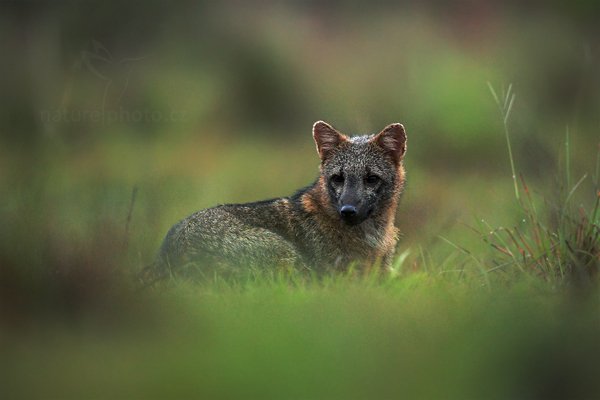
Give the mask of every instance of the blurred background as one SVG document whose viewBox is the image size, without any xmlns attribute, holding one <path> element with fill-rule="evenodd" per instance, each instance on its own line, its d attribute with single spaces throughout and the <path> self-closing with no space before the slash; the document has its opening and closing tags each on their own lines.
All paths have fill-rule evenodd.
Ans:
<svg viewBox="0 0 600 400">
<path fill-rule="evenodd" d="M 597 1 L 421 1 L 417 2 L 303 1 L 78 1 L 3 1 L 0 5 L 0 276 L 3 321 L 15 326 L 31 324 L 30 315 L 75 315 L 124 306 L 117 296 L 97 296 L 114 288 L 113 271 L 133 273 L 151 262 L 169 226 L 194 211 L 220 203 L 244 202 L 287 195 L 312 182 L 318 172 L 318 159 L 311 136 L 312 123 L 322 118 L 346 134 L 375 133 L 391 122 L 402 122 L 408 131 L 407 187 L 396 221 L 402 232 L 399 250 L 411 249 L 410 264 L 413 271 L 427 270 L 456 249 L 438 238 L 442 235 L 476 252 L 484 245 L 465 225 L 483 219 L 494 225 L 518 222 L 502 116 L 487 83 L 500 95 L 511 83 L 516 96 L 508 122 L 517 172 L 523 174 L 534 191 L 555 192 L 564 157 L 565 139 L 568 130 L 573 180 L 594 171 L 600 135 L 600 6 Z M 585 202 L 594 197 L 590 178 L 581 187 Z"/>
<path fill-rule="evenodd" d="M 152 0 L 145 2 L 2 2 L 0 40 L 2 48 L 0 110 L 2 123 L 0 183 L 5 194 L 2 209 L 2 254 L 13 260 L 72 251 L 89 243 L 90 235 L 124 233 L 133 187 L 138 189 L 128 229 L 133 264 L 140 266 L 150 261 L 168 226 L 195 210 L 223 202 L 242 202 L 285 195 L 310 183 L 316 177 L 318 162 L 310 134 L 313 121 L 323 118 L 347 134 L 374 133 L 390 122 L 403 122 L 410 138 L 406 163 L 410 179 L 398 223 L 407 242 L 418 243 L 465 217 L 502 211 L 510 194 L 510 170 L 501 116 L 488 87 L 488 81 L 499 94 L 511 84 L 516 96 L 509 123 L 518 171 L 533 179 L 552 183 L 567 128 L 570 132 L 574 163 L 589 173 L 597 151 L 600 103 L 598 4 L 592 1 L 531 3 L 482 1 L 390 3 L 288 1 L 213 2 L 183 1 L 175 5 Z M 50 248 L 41 253 L 27 251 L 33 242 Z"/>
</svg>

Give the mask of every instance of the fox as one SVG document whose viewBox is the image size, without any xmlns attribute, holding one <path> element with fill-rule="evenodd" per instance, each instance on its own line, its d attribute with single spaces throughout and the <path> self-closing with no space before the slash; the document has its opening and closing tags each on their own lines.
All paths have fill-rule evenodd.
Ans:
<svg viewBox="0 0 600 400">
<path fill-rule="evenodd" d="M 379 267 L 385 269 L 390 267 L 397 243 L 399 232 L 395 225 L 396 212 L 405 184 L 404 156 L 407 148 L 407 137 L 403 124 L 392 123 L 376 134 L 349 137 L 323 121 L 316 121 L 312 128 L 312 134 L 320 160 L 319 175 L 313 183 L 290 196 L 243 204 L 223 204 L 193 213 L 174 225 L 166 234 L 152 268 L 154 276 L 178 275 L 195 277 L 228 271 L 238 271 L 244 268 L 288 267 L 319 272 L 345 270 L 351 265 L 359 265 L 363 268 Z"/>
</svg>

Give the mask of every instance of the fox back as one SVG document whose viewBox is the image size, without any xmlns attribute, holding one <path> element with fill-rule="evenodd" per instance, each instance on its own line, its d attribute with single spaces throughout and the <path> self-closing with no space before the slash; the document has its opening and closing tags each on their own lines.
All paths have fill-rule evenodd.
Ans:
<svg viewBox="0 0 600 400">
<path fill-rule="evenodd" d="M 320 159 L 320 174 L 314 183 L 290 196 L 253 203 L 221 205 L 194 213 L 173 226 L 166 235 L 156 261 L 152 267 L 153 275 L 162 277 L 172 273 L 197 276 L 243 271 L 247 268 L 263 268 L 277 266 L 291 266 L 318 272 L 342 269 L 353 263 L 366 267 L 378 264 L 389 266 L 396 246 L 397 232 L 394 223 L 397 206 L 405 181 L 403 159 L 406 149 L 406 134 L 403 126 L 397 123 L 389 125 L 376 135 L 348 137 L 325 122 L 319 121 L 313 125 L 313 136 Z"/>
</svg>

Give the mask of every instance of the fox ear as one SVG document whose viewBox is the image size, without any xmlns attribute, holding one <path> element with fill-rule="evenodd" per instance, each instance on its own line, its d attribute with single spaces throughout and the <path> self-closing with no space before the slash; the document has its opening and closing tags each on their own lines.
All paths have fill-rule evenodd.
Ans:
<svg viewBox="0 0 600 400">
<path fill-rule="evenodd" d="M 403 125 L 399 123 L 395 123 L 387 126 L 378 134 L 374 137 L 371 141 L 388 153 L 396 163 L 399 163 L 402 159 L 406 150 L 406 134 Z"/>
<path fill-rule="evenodd" d="M 325 160 L 333 150 L 334 150 L 343 142 L 347 141 L 347 137 L 339 132 L 330 125 L 322 121 L 316 121 L 313 126 L 313 137 L 321 160 Z"/>
</svg>

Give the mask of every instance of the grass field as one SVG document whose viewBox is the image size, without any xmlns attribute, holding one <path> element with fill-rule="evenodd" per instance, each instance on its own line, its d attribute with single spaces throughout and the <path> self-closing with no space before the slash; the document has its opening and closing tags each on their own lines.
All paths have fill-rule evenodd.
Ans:
<svg viewBox="0 0 600 400">
<path fill-rule="evenodd" d="M 26 336 L 12 339 L 10 348 L 4 349 L 3 362 L 12 367 L 3 373 L 3 391 L 15 397 L 92 398 L 240 398 L 388 398 L 402 396 L 414 398 L 592 398 L 598 391 L 595 365 L 598 352 L 598 296 L 584 300 L 571 298 L 546 286 L 526 284 L 520 287 L 488 289 L 474 283 L 449 283 L 422 273 L 404 279 L 384 284 L 338 277 L 326 282 L 301 283 L 288 277 L 259 280 L 243 284 L 204 287 L 176 285 L 148 300 L 147 296 L 128 297 L 126 305 L 112 298 L 94 308 L 86 307 L 84 316 L 65 321 L 53 321 L 51 332 L 34 325 Z"/>
<path fill-rule="evenodd" d="M 491 185 L 477 176 L 452 184 L 432 184 L 443 178 L 416 173 L 412 175 L 397 219 L 404 231 L 391 277 L 356 272 L 319 279 L 292 271 L 256 272 L 234 281 L 215 280 L 198 285 L 176 280 L 142 289 L 133 275 L 151 259 L 169 225 L 191 210 L 222 200 L 246 201 L 247 184 L 266 197 L 289 192 L 315 175 L 313 148 L 254 144 L 226 147 L 215 161 L 213 149 L 206 149 L 206 159 L 184 146 L 161 150 L 152 161 L 161 171 L 146 169 L 144 157 L 130 158 L 132 143 L 119 143 L 90 154 L 48 159 L 33 186 L 15 188 L 7 199 L 11 215 L 28 215 L 32 222 L 24 226 L 9 220 L 13 241 L 5 240 L 2 297 L 3 392 L 13 398 L 394 398 L 589 398 L 599 393 L 594 364 L 599 353 L 600 301 L 596 278 L 599 259 L 598 198 L 573 178 L 562 199 L 519 185 L 520 201 L 515 198 L 509 169 Z M 247 163 L 270 174 L 245 179 Z M 212 164 L 230 165 L 228 170 L 210 170 Z M 314 168 L 285 169 L 285 165 L 308 165 Z M 188 168 L 199 160 L 208 166 L 201 169 Z M 32 252 L 29 239 L 39 243 Z M 154 154 L 151 145 L 142 154 Z M 127 165 L 113 166 L 117 158 Z M 512 193 L 495 198 L 495 192 Z M 419 208 L 424 201 L 432 210 Z M 267 150 L 273 157 L 261 157 Z"/>
<path fill-rule="evenodd" d="M 453 12 L 432 1 L 422 8 L 350 7 L 280 6 L 268 1 L 262 7 L 185 5 L 166 8 L 157 0 L 142 8 L 125 4 L 100 7 L 93 14 L 76 6 L 11 6 L 19 13 L 0 13 L 0 38 L 16 68 L 1 67 L 0 117 L 5 117 L 0 144 L 0 398 L 117 398 L 464 399 L 589 399 L 599 397 L 600 315 L 600 163 L 598 143 L 599 89 L 596 23 L 582 2 L 575 20 L 551 8 L 540 14 L 470 4 Z M 252 271 L 231 281 L 218 277 L 198 284 L 172 278 L 149 288 L 140 285 L 135 275 L 153 259 L 168 227 L 192 212 L 221 203 L 240 203 L 287 195 L 315 180 L 319 162 L 309 130 L 313 122 L 322 118 L 348 134 L 373 132 L 396 120 L 408 128 L 407 185 L 396 217 L 401 236 L 390 276 L 355 271 L 318 278 L 292 270 Z"/>
</svg>

